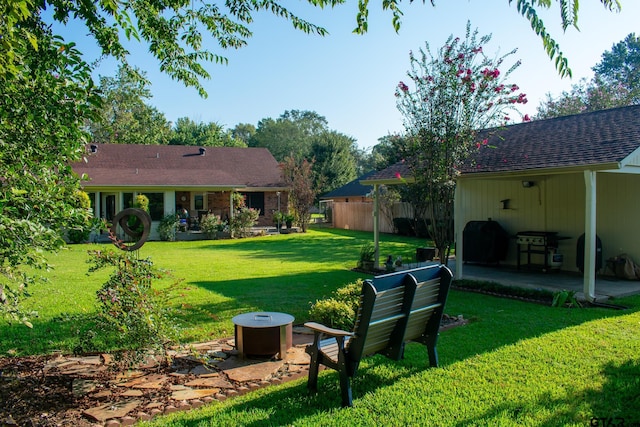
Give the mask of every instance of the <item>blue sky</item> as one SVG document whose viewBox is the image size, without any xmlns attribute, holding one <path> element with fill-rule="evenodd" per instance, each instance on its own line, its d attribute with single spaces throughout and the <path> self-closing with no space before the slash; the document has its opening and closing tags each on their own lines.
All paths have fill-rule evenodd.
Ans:
<svg viewBox="0 0 640 427">
<path fill-rule="evenodd" d="M 146 51 L 146 46 L 135 43 L 128 46 L 132 54 L 130 62 L 144 70 L 151 81 L 153 97 L 149 103 L 159 109 L 173 123 L 179 116 L 202 122 L 215 122 L 229 129 L 240 123 L 257 124 L 260 119 L 278 117 L 286 110 L 311 110 L 327 118 L 330 128 L 355 138 L 362 149 L 376 144 L 379 137 L 403 131 L 402 118 L 396 107 L 394 92 L 397 83 L 404 79 L 409 68 L 409 51 L 416 51 L 428 43 L 434 52 L 444 44 L 449 35 L 464 37 L 467 20 L 481 35 L 492 34 L 491 43 L 483 49 L 490 56 L 518 49 L 508 65 L 520 58 L 522 64 L 509 81 L 518 84 L 530 101 L 520 111 L 532 115 L 547 93 L 556 96 L 584 77 L 591 78 L 591 68 L 600 61 L 602 53 L 633 32 L 640 33 L 640 1 L 622 0 L 622 13 L 607 12 L 598 0 L 580 1 L 579 31 L 571 28 L 564 34 L 560 26 L 559 8 L 555 1 L 553 8 L 542 16 L 548 29 L 555 37 L 569 61 L 574 79 L 561 78 L 546 55 L 539 39 L 530 28 L 528 23 L 507 0 L 441 0 L 433 7 L 420 1 L 403 4 L 404 17 L 399 35 L 391 27 L 391 13 L 381 11 L 380 0 L 371 1 L 368 33 L 364 35 L 353 34 L 358 3 L 354 1 L 334 9 L 317 9 L 300 0 L 283 2 L 288 8 L 304 18 L 329 30 L 329 36 L 308 35 L 293 29 L 288 22 L 266 13 L 257 14 L 251 28 L 254 34 L 246 48 L 222 52 L 211 45 L 210 50 L 229 58 L 228 65 L 206 64 L 212 78 L 203 83 L 209 98 L 201 99 L 193 88 L 186 88 L 158 71 L 158 64 Z M 79 49 L 90 56 L 96 52 L 95 45 L 85 38 L 86 30 L 76 25 L 71 25 L 61 33 L 69 40 L 77 41 Z M 104 61 L 96 72 L 101 75 L 115 75 L 114 61 Z"/>
</svg>

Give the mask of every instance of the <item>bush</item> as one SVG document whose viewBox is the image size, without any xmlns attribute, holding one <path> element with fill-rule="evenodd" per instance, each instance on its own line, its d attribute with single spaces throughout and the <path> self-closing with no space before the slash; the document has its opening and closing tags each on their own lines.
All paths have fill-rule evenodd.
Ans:
<svg viewBox="0 0 640 427">
<path fill-rule="evenodd" d="M 309 314 L 309 318 L 313 321 L 323 324 L 330 327 L 349 331 L 353 329 L 356 313 L 360 299 L 360 295 L 362 290 L 363 280 L 359 278 L 357 281 L 348 284 L 336 290 L 330 298 L 316 301 L 311 307 Z"/>
<path fill-rule="evenodd" d="M 221 220 L 220 216 L 211 214 L 206 214 L 208 215 L 204 215 L 200 221 L 200 229 L 210 238 L 215 238 L 218 232 L 224 231 L 227 226 L 226 221 Z"/>
<path fill-rule="evenodd" d="M 236 212 L 233 218 L 230 219 L 229 224 L 231 232 L 234 237 L 246 237 L 249 235 L 251 227 L 255 225 L 258 219 L 260 211 L 255 209 L 243 207 Z"/>
<path fill-rule="evenodd" d="M 113 349 L 122 350 L 120 362 L 130 366 L 139 361 L 150 351 L 166 357 L 168 346 L 177 335 L 176 322 L 169 308 L 169 294 L 178 283 L 159 291 L 152 289 L 152 280 L 162 278 L 160 273 L 149 259 L 139 259 L 136 252 L 95 251 L 89 252 L 93 257 L 90 272 L 100 270 L 106 267 L 114 267 L 114 270 L 106 283 L 97 291 L 98 307 L 95 323 L 91 328 L 82 332 L 80 341 L 76 351 L 105 351 Z"/>
<path fill-rule="evenodd" d="M 166 241 L 174 241 L 175 239 L 176 231 L 179 224 L 179 220 L 176 215 L 172 213 L 164 216 L 161 220 L 158 229 L 159 234 L 161 240 Z"/>
</svg>

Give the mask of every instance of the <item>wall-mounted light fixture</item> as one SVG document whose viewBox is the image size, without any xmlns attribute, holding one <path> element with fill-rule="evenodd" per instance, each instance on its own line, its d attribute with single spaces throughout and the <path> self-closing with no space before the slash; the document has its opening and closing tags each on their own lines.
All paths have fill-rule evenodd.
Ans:
<svg viewBox="0 0 640 427">
<path fill-rule="evenodd" d="M 522 186 L 525 188 L 529 188 L 534 186 L 535 184 L 535 182 L 533 181 L 522 181 Z"/>
</svg>

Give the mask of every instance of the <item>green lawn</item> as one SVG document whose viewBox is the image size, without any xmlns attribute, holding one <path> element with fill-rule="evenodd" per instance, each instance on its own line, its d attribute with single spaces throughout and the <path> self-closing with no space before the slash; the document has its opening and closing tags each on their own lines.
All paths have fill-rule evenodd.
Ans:
<svg viewBox="0 0 640 427">
<path fill-rule="evenodd" d="M 148 242 L 140 251 L 140 257 L 150 257 L 157 267 L 170 270 L 175 278 L 182 280 L 173 302 L 179 309 L 179 320 L 182 327 L 181 342 L 189 342 L 233 335 L 232 316 L 249 311 L 280 311 L 294 314 L 297 324 L 306 321 L 311 303 L 328 295 L 337 288 L 364 275 L 350 271 L 357 264 L 361 245 L 372 240 L 372 233 L 321 229 L 298 234 L 286 234 L 245 239 L 186 242 Z M 0 323 L 0 354 L 22 355 L 48 353 L 55 350 L 70 352 L 75 345 L 78 330 L 95 309 L 95 293 L 107 278 L 107 270 L 87 275 L 89 267 L 87 250 L 96 249 L 112 250 L 111 244 L 93 245 L 73 245 L 49 258 L 54 269 L 46 275 L 50 283 L 31 287 L 32 296 L 24 306 L 39 311 L 39 316 L 33 320 L 33 330 L 19 325 L 9 326 Z M 424 240 L 395 236 L 384 236 L 380 253 L 398 255 L 408 260 L 415 257 L 415 248 L 425 244 Z M 166 286 L 172 283 L 168 278 L 157 285 Z"/>
<path fill-rule="evenodd" d="M 318 395 L 307 395 L 304 379 L 261 389 L 221 403 L 213 402 L 200 409 L 159 418 L 149 424 L 161 426 L 306 426 L 329 425 L 395 426 L 418 425 L 459 426 L 544 426 L 639 425 L 640 413 L 640 296 L 615 301 L 629 307 L 628 311 L 599 308 L 563 309 L 453 290 L 450 295 L 445 312 L 470 319 L 470 324 L 443 332 L 438 343 L 441 368 L 428 369 L 425 349 L 417 344 L 409 344 L 404 361 L 394 362 L 378 355 L 364 360 L 353 383 L 354 407 L 342 409 L 336 372 L 326 371 L 320 375 Z M 371 234 L 319 229 L 303 235 L 287 235 L 244 240 L 191 243 L 153 243 L 144 246 L 142 256 L 151 256 L 158 266 L 168 267 L 185 280 L 178 303 L 185 305 L 181 320 L 185 326 L 184 341 L 231 335 L 231 316 L 250 309 L 287 311 L 296 315 L 296 322 L 304 320 L 309 303 L 361 275 L 348 271 L 357 262 L 359 246 L 370 238 Z M 76 247 L 52 259 L 58 265 L 50 287 L 35 290 L 33 301 L 48 301 L 32 332 L 20 327 L 1 327 L 3 354 L 13 348 L 20 353 L 44 351 L 62 347 L 71 340 L 63 334 L 74 329 L 73 323 L 92 311 L 92 295 L 101 282 L 95 276 L 85 277 L 84 252 L 88 247 Z M 422 241 L 384 236 L 383 252 L 409 257 Z"/>
</svg>

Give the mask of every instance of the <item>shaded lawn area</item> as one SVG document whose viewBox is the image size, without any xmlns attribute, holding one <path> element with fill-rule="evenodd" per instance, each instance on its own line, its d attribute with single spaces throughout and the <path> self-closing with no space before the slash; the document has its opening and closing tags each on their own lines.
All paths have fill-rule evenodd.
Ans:
<svg viewBox="0 0 640 427">
<path fill-rule="evenodd" d="M 404 361 L 394 362 L 380 356 L 365 358 L 356 376 L 353 387 L 354 403 L 353 408 L 341 408 L 338 378 L 333 370 L 320 374 L 318 395 L 308 395 L 305 379 L 263 389 L 221 403 L 215 402 L 200 409 L 159 418 L 149 424 L 156 426 L 342 426 L 346 425 L 379 426 L 431 425 L 446 426 L 544 426 L 637 425 L 640 421 L 640 311 L 640 296 L 620 300 L 633 309 L 617 311 L 596 308 L 582 309 L 562 309 L 483 295 L 452 291 L 446 312 L 461 313 L 473 322 L 441 333 L 438 347 L 441 367 L 429 369 L 425 347 L 409 343 Z M 608 419 L 609 424 L 595 418 Z"/>
<path fill-rule="evenodd" d="M 251 311 L 281 311 L 294 315 L 296 325 L 306 321 L 311 303 L 331 294 L 335 289 L 366 275 L 349 271 L 357 264 L 361 246 L 373 239 L 372 233 L 327 229 L 302 233 L 233 240 L 182 242 L 149 242 L 142 247 L 138 255 L 143 258 L 150 257 L 157 267 L 171 271 L 175 278 L 183 279 L 173 294 L 172 304 L 177 308 L 178 320 L 182 328 L 180 342 L 204 341 L 233 335 L 232 317 L 240 313 Z M 113 250 L 110 244 L 92 245 L 73 245 L 49 258 L 54 269 L 45 275 L 50 283 L 31 286 L 32 297 L 26 300 L 25 307 L 39 311 L 39 316 L 33 319 L 33 330 L 19 325 L 10 326 L 0 323 L 0 355 L 20 355 L 43 354 L 58 350 L 70 353 L 76 344 L 80 329 L 95 312 L 96 292 L 107 279 L 109 271 L 102 271 L 88 275 L 87 250 Z M 414 257 L 416 247 L 425 245 L 424 239 L 387 235 L 382 244 L 382 254 L 401 255 L 405 260 Z M 167 279 L 157 283 L 158 287 L 167 287 L 174 281 Z"/>
</svg>

